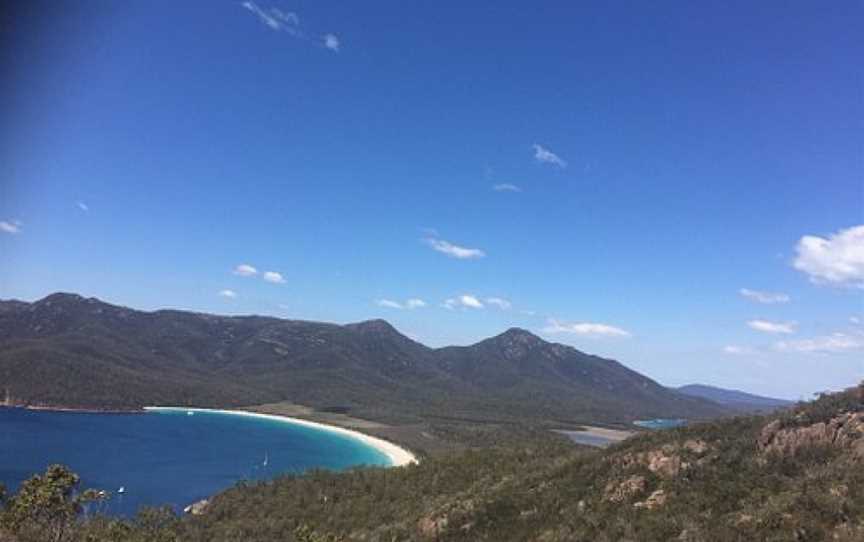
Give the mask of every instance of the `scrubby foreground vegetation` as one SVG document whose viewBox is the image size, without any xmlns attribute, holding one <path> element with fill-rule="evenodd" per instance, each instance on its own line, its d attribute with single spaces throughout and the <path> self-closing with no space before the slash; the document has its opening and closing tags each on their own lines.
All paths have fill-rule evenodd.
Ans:
<svg viewBox="0 0 864 542">
<path fill-rule="evenodd" d="M 166 511 L 145 511 L 132 521 L 95 517 L 73 519 L 83 507 L 69 477 L 50 472 L 29 482 L 19 494 L 7 499 L 0 521 L 0 540 L 22 542 L 34 540 L 77 541 L 193 541 L 486 540 L 593 541 L 864 540 L 864 385 L 770 416 L 744 417 L 642 435 L 603 452 L 578 449 L 552 437 L 428 459 L 418 465 L 399 469 L 365 469 L 339 474 L 323 472 L 281 478 L 271 483 L 240 485 L 214 498 L 200 514 L 179 518 Z"/>
</svg>

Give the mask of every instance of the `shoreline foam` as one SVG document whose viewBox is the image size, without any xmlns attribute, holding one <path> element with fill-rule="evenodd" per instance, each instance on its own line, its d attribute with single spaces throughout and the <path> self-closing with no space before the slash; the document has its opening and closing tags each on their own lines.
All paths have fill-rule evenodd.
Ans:
<svg viewBox="0 0 864 542">
<path fill-rule="evenodd" d="M 340 427 L 293 417 L 260 413 L 242 410 L 214 409 L 171 406 L 146 406 L 144 411 L 177 411 L 206 412 L 235 415 L 270 420 L 304 426 L 339 434 L 355 439 L 375 449 L 389 458 L 392 467 L 398 467 L 418 462 L 416 456 L 403 448 L 383 439 L 371 436 L 361 432 Z"/>
</svg>

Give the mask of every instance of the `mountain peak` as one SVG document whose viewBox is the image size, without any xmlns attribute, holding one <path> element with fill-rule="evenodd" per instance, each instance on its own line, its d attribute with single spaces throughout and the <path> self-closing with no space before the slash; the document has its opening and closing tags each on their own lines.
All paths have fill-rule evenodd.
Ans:
<svg viewBox="0 0 864 542">
<path fill-rule="evenodd" d="M 515 342 L 523 344 L 536 344 L 545 342 L 544 340 L 526 329 L 517 327 L 512 327 L 495 337 L 496 340 L 503 340 L 509 342 Z"/>
<path fill-rule="evenodd" d="M 347 328 L 366 333 L 375 333 L 379 334 L 388 333 L 399 333 L 390 323 L 383 319 L 372 319 L 346 325 Z"/>
</svg>

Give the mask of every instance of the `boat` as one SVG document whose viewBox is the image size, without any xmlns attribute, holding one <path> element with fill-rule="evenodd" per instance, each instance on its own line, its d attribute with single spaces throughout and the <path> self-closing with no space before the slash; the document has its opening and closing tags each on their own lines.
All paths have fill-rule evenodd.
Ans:
<svg viewBox="0 0 864 542">
<path fill-rule="evenodd" d="M 121 486 L 117 491 L 118 494 L 122 494 L 125 493 L 125 486 Z"/>
</svg>

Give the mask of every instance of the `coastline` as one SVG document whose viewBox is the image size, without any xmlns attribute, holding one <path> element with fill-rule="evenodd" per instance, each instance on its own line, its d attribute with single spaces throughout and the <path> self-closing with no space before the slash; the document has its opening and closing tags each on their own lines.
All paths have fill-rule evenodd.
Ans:
<svg viewBox="0 0 864 542">
<path fill-rule="evenodd" d="M 359 431 L 293 417 L 239 410 L 199 408 L 176 406 L 145 406 L 142 410 L 155 412 L 162 411 L 176 411 L 207 412 L 243 416 L 270 420 L 304 426 L 339 434 L 350 437 L 376 449 L 387 457 L 391 463 L 390 467 L 399 467 L 419 462 L 414 454 L 403 448 L 386 440 L 368 435 Z"/>
</svg>

